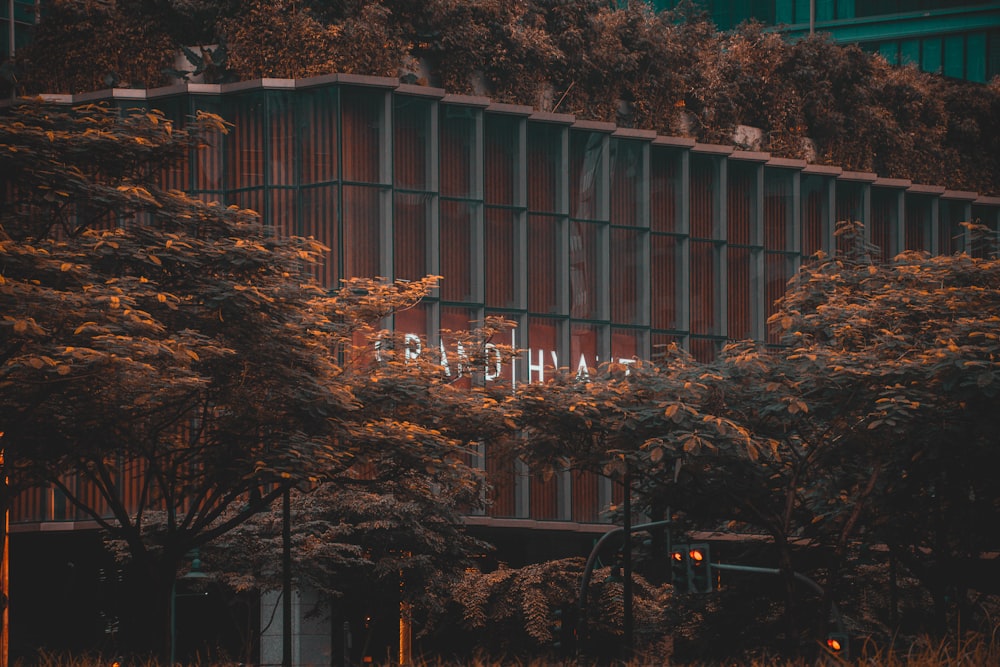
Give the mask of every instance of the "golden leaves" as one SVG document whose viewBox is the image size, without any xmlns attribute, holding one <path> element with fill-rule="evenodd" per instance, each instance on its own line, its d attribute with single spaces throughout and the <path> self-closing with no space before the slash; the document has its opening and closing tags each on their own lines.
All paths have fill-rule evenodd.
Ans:
<svg viewBox="0 0 1000 667">
<path fill-rule="evenodd" d="M 686 453 L 698 454 L 703 447 L 715 449 L 711 442 L 701 437 L 697 433 L 692 433 L 681 442 L 682 450 Z"/>
<path fill-rule="evenodd" d="M 32 317 L 22 318 L 16 318 L 9 316 L 5 316 L 4 321 L 10 324 L 15 334 L 23 335 L 28 334 L 39 336 L 46 334 L 45 330 Z"/>
<path fill-rule="evenodd" d="M 790 398 L 788 401 L 787 410 L 790 414 L 807 413 L 809 412 L 808 404 L 801 400 L 796 398 Z"/>
</svg>

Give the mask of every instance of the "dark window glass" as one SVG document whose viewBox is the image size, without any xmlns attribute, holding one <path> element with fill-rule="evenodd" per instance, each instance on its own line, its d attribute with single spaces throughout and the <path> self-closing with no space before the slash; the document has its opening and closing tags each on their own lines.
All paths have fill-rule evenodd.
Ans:
<svg viewBox="0 0 1000 667">
<path fill-rule="evenodd" d="M 413 98 L 400 95 L 394 97 L 393 140 L 395 187 L 404 189 L 425 190 L 429 189 L 430 157 L 428 141 L 431 130 L 431 112 L 433 108 L 431 101 L 420 98 Z"/>
</svg>

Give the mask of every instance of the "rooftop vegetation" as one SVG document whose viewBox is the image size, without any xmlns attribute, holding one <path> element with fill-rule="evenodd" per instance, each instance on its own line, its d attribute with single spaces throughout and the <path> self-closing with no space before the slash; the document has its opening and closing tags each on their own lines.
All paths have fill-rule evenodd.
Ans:
<svg viewBox="0 0 1000 667">
<path fill-rule="evenodd" d="M 507 102 L 710 142 L 732 144 L 736 126 L 749 125 L 764 130 L 761 145 L 739 146 L 891 177 L 992 194 L 1000 193 L 1000 83 L 971 84 L 889 65 L 880 57 L 818 36 L 791 43 L 753 23 L 728 33 L 718 33 L 707 17 L 688 4 L 658 15 L 640 1 L 623 8 L 605 0 L 295 0 L 140 0 L 51 0 L 30 45 L 19 52 L 4 84 L 15 94 L 76 93 L 112 87 L 157 88 L 192 76 L 177 69 L 178 56 L 185 53 L 200 81 L 213 83 L 260 78 L 298 78 L 336 72 L 398 77 L 405 82 L 442 87 L 453 93 L 479 93 Z"/>
</svg>

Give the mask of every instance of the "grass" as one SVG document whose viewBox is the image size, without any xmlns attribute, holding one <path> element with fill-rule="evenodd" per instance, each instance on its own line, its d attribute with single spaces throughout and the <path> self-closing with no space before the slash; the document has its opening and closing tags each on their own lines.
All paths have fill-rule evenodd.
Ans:
<svg viewBox="0 0 1000 667">
<path fill-rule="evenodd" d="M 887 648 L 868 645 L 860 647 L 860 655 L 848 660 L 828 655 L 812 660 L 779 658 L 767 660 L 758 658 L 748 662 L 734 661 L 706 663 L 683 663 L 688 667 L 932 667 L 977 667 L 1000 666 L 1000 628 L 996 628 L 991 636 L 969 635 L 958 640 L 933 641 L 925 638 L 916 640 L 911 646 Z M 586 664 L 578 660 L 559 660 L 532 658 L 474 658 L 463 662 L 436 660 L 422 660 L 413 667 L 567 667 Z M 35 661 L 14 663 L 20 667 L 111 667 L 116 664 L 111 660 L 91 657 L 41 653 Z M 664 665 L 662 657 L 650 656 L 619 663 L 614 667 L 651 667 Z M 123 662 L 120 667 L 162 667 L 155 659 Z M 197 662 L 194 667 L 237 667 L 237 663 Z"/>
</svg>

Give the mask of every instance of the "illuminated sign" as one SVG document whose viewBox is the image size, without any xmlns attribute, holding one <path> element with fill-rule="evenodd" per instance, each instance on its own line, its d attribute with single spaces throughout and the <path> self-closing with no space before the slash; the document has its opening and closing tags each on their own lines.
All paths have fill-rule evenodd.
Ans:
<svg viewBox="0 0 1000 667">
<path fill-rule="evenodd" d="M 509 380 L 512 387 L 516 387 L 519 380 L 517 373 L 517 364 L 512 362 L 505 364 L 502 352 L 496 344 L 486 343 L 485 348 L 484 376 L 486 381 L 495 382 Z M 546 372 L 553 373 L 560 367 L 557 351 L 549 349 L 534 349 L 529 347 L 521 352 L 527 361 L 527 383 L 544 382 Z M 471 361 L 462 343 L 458 343 L 452 351 L 448 350 L 444 340 L 440 340 L 438 352 L 440 361 L 448 377 L 464 377 L 471 365 Z M 407 333 L 403 335 L 404 359 L 408 361 L 418 359 L 425 351 L 424 341 L 419 334 Z M 583 379 L 589 378 L 590 373 L 601 361 L 599 355 L 593 354 L 593 364 L 591 364 L 586 352 L 580 351 L 574 370 L 577 377 Z M 616 358 L 617 363 L 627 366 L 636 363 L 636 358 Z M 511 349 L 517 349 L 516 331 L 511 331 Z M 380 359 L 381 342 L 376 342 L 376 358 Z"/>
</svg>

